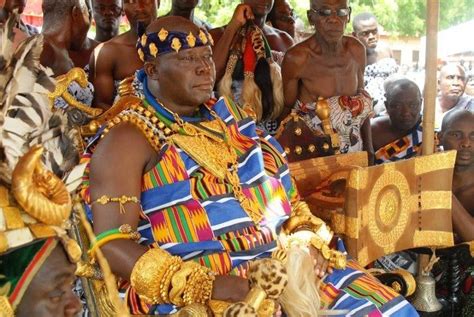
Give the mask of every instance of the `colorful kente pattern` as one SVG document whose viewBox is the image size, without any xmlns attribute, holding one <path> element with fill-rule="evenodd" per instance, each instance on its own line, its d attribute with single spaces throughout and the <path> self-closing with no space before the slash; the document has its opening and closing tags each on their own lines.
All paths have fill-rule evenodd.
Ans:
<svg viewBox="0 0 474 317">
<path fill-rule="evenodd" d="M 408 159 L 417 155 L 418 155 L 421 150 L 422 138 L 422 126 L 420 121 L 407 135 L 388 144 L 376 151 L 375 156 L 376 161 L 374 162 L 377 164 L 382 164 L 388 162 L 392 162 L 397 161 L 403 159 Z"/>
<path fill-rule="evenodd" d="M 219 179 L 200 166 L 183 151 L 175 146 L 166 144 L 161 148 L 159 161 L 154 168 L 143 176 L 141 201 L 143 212 L 143 218 L 138 228 L 146 244 L 156 244 L 165 250 L 186 260 L 195 261 L 210 268 L 218 274 L 228 274 L 246 277 L 250 260 L 258 258 L 268 257 L 277 245 L 276 240 L 282 224 L 288 217 L 291 212 L 290 201 L 296 201 L 299 197 L 291 179 L 283 150 L 273 138 L 257 130 L 254 121 L 229 100 L 220 99 L 212 108 L 227 125 L 230 142 L 238 154 L 238 172 L 244 194 L 261 208 L 264 218 L 257 229 L 232 192 L 232 186 L 225 181 Z M 326 278 L 322 292 L 323 301 L 329 307 L 354 311 L 353 316 L 362 316 L 358 311 L 377 317 L 393 301 L 404 304 L 396 309 L 396 316 L 416 316 L 412 307 L 401 297 L 377 283 L 364 279 L 365 273 L 349 266 L 348 270 L 338 271 Z M 169 305 L 146 306 L 134 291 L 125 284 L 127 305 L 133 314 L 167 314 L 178 311 L 176 307 Z"/>
</svg>

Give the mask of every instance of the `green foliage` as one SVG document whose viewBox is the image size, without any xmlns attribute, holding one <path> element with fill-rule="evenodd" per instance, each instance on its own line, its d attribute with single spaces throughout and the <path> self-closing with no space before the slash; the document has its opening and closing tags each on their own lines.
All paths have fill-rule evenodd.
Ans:
<svg viewBox="0 0 474 317">
<path fill-rule="evenodd" d="M 365 11 L 371 12 L 377 17 L 379 22 L 387 32 L 395 36 L 401 35 L 418 36 L 425 34 L 426 6 L 426 2 L 431 0 L 349 0 L 349 3 L 352 8 L 352 16 Z M 226 25 L 230 20 L 235 8 L 242 1 L 238 0 L 201 0 L 201 3 L 195 12 L 196 16 L 210 23 L 215 27 Z M 445 29 L 449 27 L 469 20 L 474 18 L 474 0 L 440 0 L 440 30 Z M 303 20 L 306 26 L 308 26 L 306 15 L 309 5 L 310 0 L 288 0 L 294 9 L 299 18 Z M 160 16 L 168 12 L 171 7 L 171 0 L 161 0 L 159 12 Z M 348 32 L 352 32 L 352 26 L 348 25 Z"/>
</svg>

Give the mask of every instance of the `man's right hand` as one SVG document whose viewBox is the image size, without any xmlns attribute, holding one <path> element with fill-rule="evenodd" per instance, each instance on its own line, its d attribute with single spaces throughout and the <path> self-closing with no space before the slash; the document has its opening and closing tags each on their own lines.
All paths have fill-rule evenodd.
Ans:
<svg viewBox="0 0 474 317">
<path fill-rule="evenodd" d="M 248 279 L 241 278 L 241 277 L 234 276 L 216 275 L 213 288 L 212 299 L 224 301 L 229 302 L 233 302 L 244 301 L 246 296 L 250 289 L 249 283 Z"/>
<path fill-rule="evenodd" d="M 234 12 L 233 16 L 229 24 L 235 27 L 239 28 L 245 25 L 248 20 L 252 20 L 254 19 L 254 15 L 250 6 L 246 4 L 239 4 L 236 8 Z"/>
</svg>

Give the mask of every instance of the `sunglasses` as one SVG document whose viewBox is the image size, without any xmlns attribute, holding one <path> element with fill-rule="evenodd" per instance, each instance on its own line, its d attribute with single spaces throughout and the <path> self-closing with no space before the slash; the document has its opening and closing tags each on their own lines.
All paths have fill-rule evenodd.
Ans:
<svg viewBox="0 0 474 317">
<path fill-rule="evenodd" d="M 334 12 L 338 17 L 344 17 L 349 16 L 351 12 L 351 8 L 349 7 L 347 8 L 341 8 L 336 10 L 328 9 L 315 9 L 311 8 L 310 10 L 318 14 L 319 16 L 324 17 L 328 17 L 333 15 Z"/>
</svg>

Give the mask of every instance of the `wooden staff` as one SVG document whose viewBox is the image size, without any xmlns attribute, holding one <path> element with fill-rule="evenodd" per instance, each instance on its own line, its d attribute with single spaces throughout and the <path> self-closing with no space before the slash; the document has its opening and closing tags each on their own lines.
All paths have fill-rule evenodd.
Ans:
<svg viewBox="0 0 474 317">
<path fill-rule="evenodd" d="M 423 155 L 429 155 L 434 153 L 434 133 L 435 111 L 437 92 L 437 61 L 438 37 L 439 9 L 440 0 L 426 0 L 427 4 L 426 47 L 425 70 L 424 102 L 423 119 L 422 152 Z"/>
<path fill-rule="evenodd" d="M 434 153 L 434 132 L 435 112 L 437 92 L 437 59 L 438 37 L 439 9 L 440 0 L 427 0 L 426 48 L 425 67 L 424 105 L 423 112 L 422 155 L 429 155 Z M 429 255 L 420 255 L 418 259 L 418 275 L 425 268 L 429 261 Z"/>
</svg>

